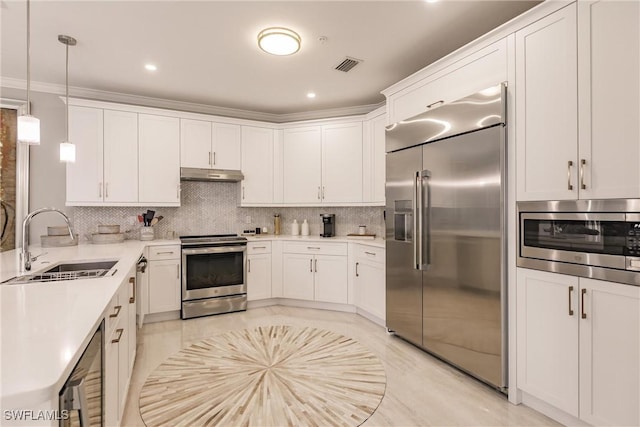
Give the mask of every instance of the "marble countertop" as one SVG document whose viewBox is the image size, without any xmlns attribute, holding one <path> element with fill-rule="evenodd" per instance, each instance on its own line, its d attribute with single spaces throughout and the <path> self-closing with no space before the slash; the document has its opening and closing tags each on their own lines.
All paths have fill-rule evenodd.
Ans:
<svg viewBox="0 0 640 427">
<path fill-rule="evenodd" d="M 0 284 L 0 358 L 0 406 L 4 409 L 29 409 L 41 407 L 57 399 L 58 393 L 98 326 L 109 303 L 147 245 L 179 244 L 179 240 L 157 240 L 145 242 L 128 240 L 123 243 L 103 245 L 82 244 L 77 246 L 58 248 L 40 248 L 34 245 L 30 247 L 32 254 L 36 255 L 47 252 L 34 262 L 30 273 L 36 273 L 56 263 L 65 261 L 118 260 L 115 274 L 107 277 L 44 283 L 12 284 Z M 19 249 L 0 253 L 0 282 L 20 275 Z"/>
</svg>

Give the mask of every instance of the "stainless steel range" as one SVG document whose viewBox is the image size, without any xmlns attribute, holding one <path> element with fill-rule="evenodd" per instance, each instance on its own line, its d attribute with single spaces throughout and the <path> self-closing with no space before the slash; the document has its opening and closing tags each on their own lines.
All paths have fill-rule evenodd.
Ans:
<svg viewBox="0 0 640 427">
<path fill-rule="evenodd" d="M 182 319 L 246 310 L 247 303 L 245 275 L 246 267 L 247 239 L 233 234 L 192 236 L 181 236 L 182 258 L 182 306 L 181 315 Z"/>
</svg>

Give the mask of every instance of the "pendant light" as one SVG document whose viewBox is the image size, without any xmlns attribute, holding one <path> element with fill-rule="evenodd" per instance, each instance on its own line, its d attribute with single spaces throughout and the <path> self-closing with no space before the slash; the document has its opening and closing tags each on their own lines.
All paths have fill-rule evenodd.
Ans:
<svg viewBox="0 0 640 427">
<path fill-rule="evenodd" d="M 65 83 L 66 91 L 66 122 L 65 120 L 66 137 L 65 141 L 60 144 L 60 162 L 75 162 L 76 154 L 75 145 L 69 141 L 69 80 L 68 82 L 69 74 L 69 46 L 75 46 L 77 42 L 75 38 L 65 35 L 58 35 L 58 41 L 66 45 L 66 79 Z"/>
<path fill-rule="evenodd" d="M 27 92 L 27 97 L 26 114 L 20 115 L 17 120 L 17 138 L 19 142 L 31 145 L 40 145 L 40 120 L 31 115 L 30 88 L 30 0 L 27 0 L 26 4 L 27 10 L 27 80 L 26 84 Z"/>
</svg>

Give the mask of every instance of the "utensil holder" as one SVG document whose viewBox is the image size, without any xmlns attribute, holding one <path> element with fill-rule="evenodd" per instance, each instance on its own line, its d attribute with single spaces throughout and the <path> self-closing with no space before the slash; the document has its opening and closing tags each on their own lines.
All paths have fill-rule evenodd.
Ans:
<svg viewBox="0 0 640 427">
<path fill-rule="evenodd" d="M 153 227 L 149 226 L 144 226 L 140 228 L 140 240 L 143 241 L 147 241 L 154 240 L 155 235 Z"/>
</svg>

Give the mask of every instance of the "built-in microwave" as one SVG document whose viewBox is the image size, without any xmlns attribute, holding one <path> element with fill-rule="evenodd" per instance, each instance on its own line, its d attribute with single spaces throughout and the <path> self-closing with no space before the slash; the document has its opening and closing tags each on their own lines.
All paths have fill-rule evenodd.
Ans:
<svg viewBox="0 0 640 427">
<path fill-rule="evenodd" d="M 586 200 L 566 201 L 518 202 L 519 240 L 517 266 L 630 284 L 640 286 L 640 199 L 616 199 L 614 200 Z"/>
</svg>

